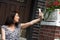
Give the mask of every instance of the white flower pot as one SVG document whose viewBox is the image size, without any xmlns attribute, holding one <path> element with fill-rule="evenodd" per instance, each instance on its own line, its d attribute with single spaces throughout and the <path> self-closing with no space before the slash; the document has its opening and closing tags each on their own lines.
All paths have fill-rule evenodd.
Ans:
<svg viewBox="0 0 60 40">
<path fill-rule="evenodd" d="M 51 14 L 49 17 L 46 21 L 55 21 L 60 20 L 60 9 L 55 9 Z M 44 18 L 48 17 L 48 13 L 47 13 Z"/>
</svg>

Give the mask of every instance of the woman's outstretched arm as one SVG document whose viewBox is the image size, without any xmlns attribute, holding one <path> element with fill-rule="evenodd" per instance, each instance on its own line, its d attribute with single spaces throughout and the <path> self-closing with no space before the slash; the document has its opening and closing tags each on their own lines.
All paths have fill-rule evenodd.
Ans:
<svg viewBox="0 0 60 40">
<path fill-rule="evenodd" d="M 26 28 L 40 21 L 44 18 L 43 15 L 43 13 L 41 11 L 39 14 L 39 18 L 38 18 L 26 23 L 21 23 L 21 28 Z"/>
<path fill-rule="evenodd" d="M 40 18 L 36 19 L 26 23 L 21 23 L 21 28 L 26 28 L 40 21 Z"/>
</svg>

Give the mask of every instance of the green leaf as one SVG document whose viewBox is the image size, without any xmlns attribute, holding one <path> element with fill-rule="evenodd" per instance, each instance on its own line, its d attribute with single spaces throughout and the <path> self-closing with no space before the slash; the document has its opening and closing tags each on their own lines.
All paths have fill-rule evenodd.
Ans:
<svg viewBox="0 0 60 40">
<path fill-rule="evenodd" d="M 59 1 L 60 3 L 60 0 L 58 0 Z"/>
</svg>

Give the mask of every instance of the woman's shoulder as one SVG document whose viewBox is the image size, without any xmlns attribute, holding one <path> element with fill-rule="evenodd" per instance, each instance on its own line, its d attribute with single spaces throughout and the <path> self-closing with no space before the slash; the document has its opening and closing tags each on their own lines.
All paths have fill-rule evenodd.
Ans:
<svg viewBox="0 0 60 40">
<path fill-rule="evenodd" d="M 6 25 L 2 25 L 1 28 L 6 28 L 7 26 Z"/>
<path fill-rule="evenodd" d="M 5 26 L 7 25 L 3 25 L 1 26 Z"/>
</svg>

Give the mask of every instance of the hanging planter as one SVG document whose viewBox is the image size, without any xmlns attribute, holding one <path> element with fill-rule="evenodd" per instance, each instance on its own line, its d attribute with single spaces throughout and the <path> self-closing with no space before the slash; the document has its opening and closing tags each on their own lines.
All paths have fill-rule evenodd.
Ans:
<svg viewBox="0 0 60 40">
<path fill-rule="evenodd" d="M 55 10 L 60 9 L 60 0 L 51 0 L 48 2 L 47 0 L 46 4 L 46 8 L 44 14 L 44 21 L 46 21 L 50 18 L 48 17 L 53 17 L 50 15 L 52 15 L 57 11 Z"/>
</svg>

